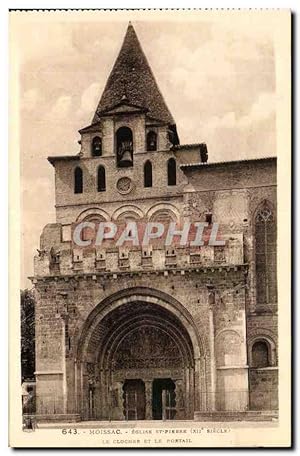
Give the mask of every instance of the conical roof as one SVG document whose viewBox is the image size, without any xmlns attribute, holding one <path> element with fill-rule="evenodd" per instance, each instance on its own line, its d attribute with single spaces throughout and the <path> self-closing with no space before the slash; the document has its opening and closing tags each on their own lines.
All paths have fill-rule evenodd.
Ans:
<svg viewBox="0 0 300 456">
<path fill-rule="evenodd" d="M 159 89 L 146 57 L 142 49 L 133 26 L 129 23 L 127 30 L 121 49 L 108 79 L 103 93 L 94 116 L 93 123 L 100 119 L 97 114 L 109 109 L 117 104 L 125 97 L 131 103 L 148 109 L 147 115 L 152 118 L 163 122 L 169 125 L 175 125 L 174 120 L 169 110 Z"/>
</svg>

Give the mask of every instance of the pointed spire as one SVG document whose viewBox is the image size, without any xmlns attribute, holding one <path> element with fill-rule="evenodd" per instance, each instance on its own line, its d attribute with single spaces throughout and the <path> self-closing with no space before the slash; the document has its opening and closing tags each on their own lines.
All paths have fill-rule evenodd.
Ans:
<svg viewBox="0 0 300 456">
<path fill-rule="evenodd" d="M 93 123 L 99 119 L 96 113 L 109 109 L 118 103 L 125 94 L 130 103 L 147 108 L 150 117 L 171 125 L 175 124 L 174 120 L 166 104 L 157 84 L 146 57 L 142 49 L 135 31 L 130 21 L 129 23 L 126 34 L 119 54 L 108 79 L 103 93 L 94 116 Z"/>
</svg>

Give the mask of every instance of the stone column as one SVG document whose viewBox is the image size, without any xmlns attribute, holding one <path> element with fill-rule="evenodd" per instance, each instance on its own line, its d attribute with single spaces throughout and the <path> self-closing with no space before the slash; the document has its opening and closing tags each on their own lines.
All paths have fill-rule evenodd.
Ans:
<svg viewBox="0 0 300 456">
<path fill-rule="evenodd" d="M 194 381 L 194 413 L 200 410 L 201 410 L 202 393 L 201 388 L 201 373 L 200 358 L 195 358 L 194 363 L 195 368 Z"/>
<path fill-rule="evenodd" d="M 177 379 L 175 383 L 176 386 L 175 391 L 176 397 L 175 395 L 176 405 L 176 413 L 175 418 L 178 419 L 186 419 L 185 412 L 184 402 L 183 389 L 183 382 L 181 379 Z"/>
<path fill-rule="evenodd" d="M 119 382 L 115 382 L 115 391 L 116 395 L 115 400 L 116 398 L 115 408 L 116 408 L 114 416 L 116 417 L 114 418 L 118 420 L 122 420 L 124 419 L 123 408 L 123 382 L 121 381 L 117 381 Z"/>
<path fill-rule="evenodd" d="M 199 363 L 200 367 L 200 410 L 202 411 L 206 411 L 207 409 L 207 386 L 206 388 L 207 380 L 206 358 L 205 354 L 200 357 Z"/>
<path fill-rule="evenodd" d="M 190 381 L 189 390 L 189 418 L 193 417 L 193 416 L 195 409 L 195 383 L 197 383 L 197 379 L 195 379 L 195 373 L 194 368 L 190 366 L 189 369 L 189 383 Z"/>
<path fill-rule="evenodd" d="M 190 383 L 189 368 L 187 365 L 184 370 L 185 374 L 185 400 L 186 404 L 185 408 L 186 414 L 188 417 L 190 414 Z"/>
<path fill-rule="evenodd" d="M 210 355 L 210 363 L 211 385 L 211 389 L 210 389 L 208 402 L 209 404 L 209 409 L 215 411 L 215 404 L 216 382 L 216 370 L 215 353 L 214 330 L 214 325 L 213 306 L 215 297 L 213 293 L 209 293 L 209 333 Z"/>
<path fill-rule="evenodd" d="M 103 397 L 102 399 L 104 387 L 103 386 L 103 373 L 102 369 L 98 369 L 100 370 L 97 370 L 97 381 L 95 395 L 95 417 L 98 421 L 102 419 L 103 409 Z"/>
<path fill-rule="evenodd" d="M 145 417 L 146 420 L 152 420 L 152 381 L 145 381 L 145 399 L 146 404 Z"/>
<path fill-rule="evenodd" d="M 75 357 L 74 362 L 74 409 L 75 413 L 78 413 L 78 376 L 78 370 L 77 361 Z"/>
<path fill-rule="evenodd" d="M 80 401 L 78 401 L 79 408 L 79 412 L 81 416 L 81 419 L 84 415 L 84 393 L 83 374 L 83 361 L 80 361 L 79 368 L 79 379 L 80 397 Z"/>
</svg>

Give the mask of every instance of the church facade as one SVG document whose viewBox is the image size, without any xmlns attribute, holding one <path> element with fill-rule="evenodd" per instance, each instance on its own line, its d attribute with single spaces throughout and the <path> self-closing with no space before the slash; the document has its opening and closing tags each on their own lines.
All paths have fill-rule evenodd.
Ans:
<svg viewBox="0 0 300 456">
<path fill-rule="evenodd" d="M 39 254 L 35 257 L 34 282 L 36 302 L 36 412 L 40 420 L 136 420 L 169 419 L 190 420 L 236 413 L 277 411 L 278 405 L 276 250 L 276 157 L 210 163 L 205 143 L 181 145 L 174 120 L 163 98 L 137 37 L 133 26 L 129 24 L 122 46 L 90 125 L 80 130 L 80 153 L 72 156 L 52 156 L 48 158 L 55 171 L 56 222 L 46 225 L 41 236 Z M 203 222 L 209 227 L 217 222 L 224 245 L 161 245 L 91 246 L 85 249 L 75 245 L 72 239 L 73 228 L 80 222 L 126 224 L 130 220 L 138 223 L 172 221 L 180 226 L 186 222 Z M 83 236 L 88 240 L 91 233 L 85 230 Z"/>
</svg>

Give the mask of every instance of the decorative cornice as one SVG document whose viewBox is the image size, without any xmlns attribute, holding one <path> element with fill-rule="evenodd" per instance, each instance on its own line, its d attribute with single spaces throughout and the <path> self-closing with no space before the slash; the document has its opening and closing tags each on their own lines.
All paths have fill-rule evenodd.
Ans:
<svg viewBox="0 0 300 456">
<path fill-rule="evenodd" d="M 52 280 L 62 280 L 67 281 L 71 279 L 79 280 L 80 279 L 90 279 L 95 280 L 99 277 L 109 280 L 114 280 L 118 278 L 118 276 L 130 276 L 155 275 L 161 275 L 166 276 L 180 274 L 178 275 L 183 275 L 194 272 L 206 274 L 207 273 L 230 272 L 235 272 L 239 271 L 246 272 L 248 269 L 248 264 L 233 265 L 199 266 L 184 268 L 178 267 L 166 268 L 158 270 L 154 269 L 129 270 L 103 271 L 96 271 L 88 273 L 83 272 L 71 274 L 62 274 L 39 276 L 30 276 L 29 279 L 34 283 Z"/>
</svg>

